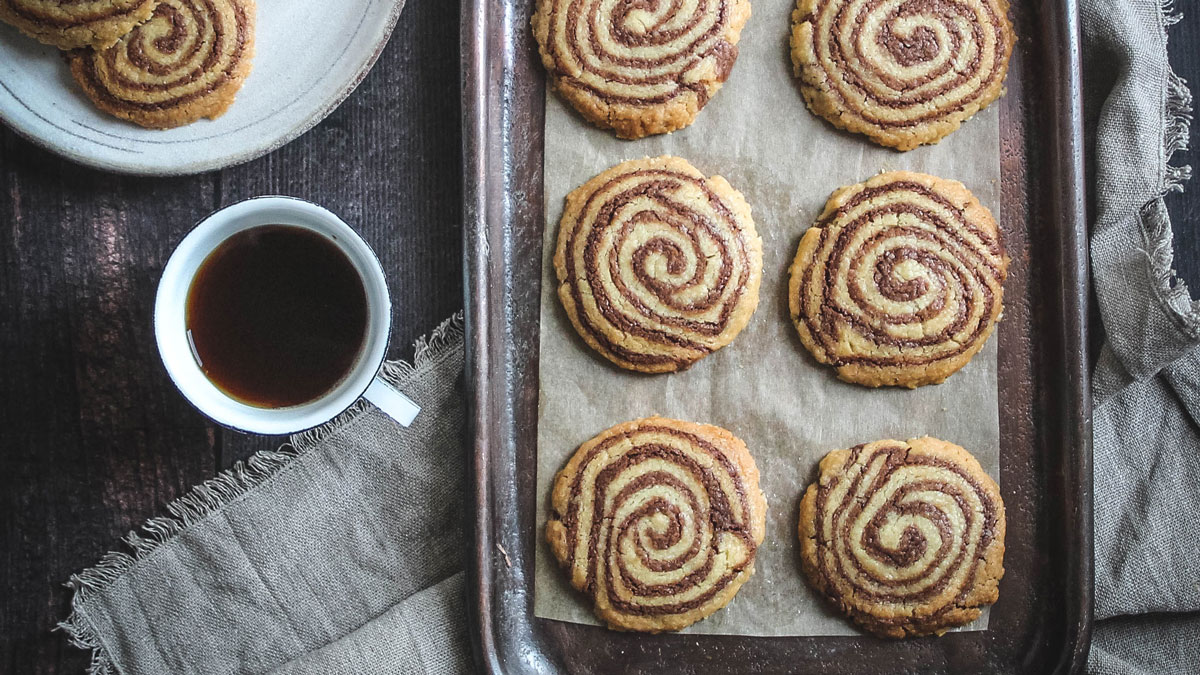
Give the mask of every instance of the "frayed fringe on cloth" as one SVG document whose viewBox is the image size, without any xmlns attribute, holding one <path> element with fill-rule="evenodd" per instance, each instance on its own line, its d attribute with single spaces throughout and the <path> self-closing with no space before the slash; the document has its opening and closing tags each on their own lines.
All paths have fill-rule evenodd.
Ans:
<svg viewBox="0 0 1200 675">
<path fill-rule="evenodd" d="M 139 530 L 130 532 L 124 540 L 133 553 L 110 551 L 93 567 L 72 576 L 66 585 L 74 591 L 71 615 L 55 628 L 65 632 L 73 646 L 92 651 L 88 675 L 117 675 L 117 670 L 92 626 L 84 618 L 81 609 L 88 599 L 104 590 L 143 559 L 188 527 L 224 507 L 277 474 L 283 467 L 356 419 L 371 406 L 365 400 L 361 400 L 329 423 L 291 437 L 291 443 L 273 451 L 262 451 L 194 488 L 187 494 L 166 506 L 169 515 L 150 519 Z M 391 384 L 397 384 L 436 364 L 446 351 L 463 337 L 464 318 L 461 310 L 427 335 L 416 340 L 414 361 L 411 365 L 401 361 L 385 362 L 381 375 Z"/>
<path fill-rule="evenodd" d="M 1188 149 L 1190 137 L 1190 128 L 1193 117 L 1193 98 L 1186 81 L 1172 70 L 1168 70 L 1168 78 L 1165 104 L 1164 137 L 1163 147 L 1165 171 L 1164 192 L 1182 192 L 1182 183 L 1191 177 L 1191 166 L 1171 166 L 1170 162 L 1175 153 Z"/>
<path fill-rule="evenodd" d="M 1170 192 L 1183 192 L 1183 183 L 1191 178 L 1192 170 L 1190 166 L 1174 166 L 1170 163 L 1175 153 L 1188 149 L 1193 118 L 1193 98 L 1186 81 L 1167 64 L 1167 79 L 1164 103 L 1164 126 L 1161 193 L 1144 206 L 1140 213 L 1146 254 L 1151 269 L 1153 290 L 1166 310 L 1180 329 L 1192 339 L 1200 339 L 1200 301 L 1193 301 L 1185 283 L 1178 278 L 1173 267 L 1173 233 L 1168 213 L 1162 198 Z M 1163 0 L 1160 6 L 1165 43 L 1167 39 L 1167 28 L 1179 22 L 1183 15 L 1176 9 L 1174 0 Z"/>
</svg>

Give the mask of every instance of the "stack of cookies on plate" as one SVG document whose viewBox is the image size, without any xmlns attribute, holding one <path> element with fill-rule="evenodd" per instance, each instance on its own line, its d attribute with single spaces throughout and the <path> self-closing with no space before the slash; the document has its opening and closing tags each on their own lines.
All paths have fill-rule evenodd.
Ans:
<svg viewBox="0 0 1200 675">
<path fill-rule="evenodd" d="M 957 180 L 894 170 L 834 191 L 795 254 L 786 282 L 790 319 L 811 356 L 851 384 L 913 388 L 942 383 L 978 354 L 1001 318 L 1008 259 L 993 215 Z M 573 585 L 589 597 L 601 619 L 614 629 L 654 632 L 680 629 L 724 607 L 753 573 L 755 553 L 763 543 L 767 505 L 750 448 L 724 428 L 649 416 L 614 426 L 581 445 L 555 479 L 545 535 Z M 677 372 L 732 342 L 756 310 L 763 276 L 763 246 L 744 195 L 721 176 L 708 176 L 681 157 L 628 160 L 602 172 L 567 195 L 552 261 L 565 314 L 588 347 L 620 368 L 647 373 Z M 925 437 L 871 442 L 826 454 L 799 507 L 800 570 L 814 589 L 861 628 L 892 638 L 938 634 L 970 622 L 998 598 L 1007 522 L 998 486 L 967 450 L 946 441 Z M 902 151 L 939 141 L 1000 96 L 1015 38 L 1004 0 L 892 3 L 869 0 L 799 0 L 789 25 L 790 57 L 806 106 L 833 125 Z M 587 120 L 628 140 L 687 128 L 732 74 L 742 30 L 751 16 L 749 0 L 678 0 L 660 3 L 538 0 L 531 24 L 551 86 Z"/>
<path fill-rule="evenodd" d="M 217 118 L 228 109 L 250 71 L 253 57 L 256 7 L 253 0 L 0 0 L 0 18 L 33 38 L 63 50 L 73 77 L 90 100 L 102 111 L 148 128 L 165 129 L 185 125 L 203 118 Z"/>
</svg>

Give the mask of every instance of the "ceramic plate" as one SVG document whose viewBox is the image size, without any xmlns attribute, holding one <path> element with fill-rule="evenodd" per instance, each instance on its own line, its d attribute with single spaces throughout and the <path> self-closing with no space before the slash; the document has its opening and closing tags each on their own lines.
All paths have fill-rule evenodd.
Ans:
<svg viewBox="0 0 1200 675">
<path fill-rule="evenodd" d="M 146 130 L 96 110 L 76 86 L 58 50 L 28 38 L 6 24 L 0 24 L 0 121 L 40 146 L 87 165 L 116 172 L 146 175 L 179 175 L 215 170 L 259 157 L 298 137 L 333 111 L 361 82 L 385 46 L 405 0 L 258 0 L 256 54 L 253 70 L 229 111 L 216 120 L 202 120 L 188 126 L 166 131 Z"/>
</svg>

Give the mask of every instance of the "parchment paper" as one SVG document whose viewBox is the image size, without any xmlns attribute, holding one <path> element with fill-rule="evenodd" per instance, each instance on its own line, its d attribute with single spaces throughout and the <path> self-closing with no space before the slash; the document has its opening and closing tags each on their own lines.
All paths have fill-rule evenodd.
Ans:
<svg viewBox="0 0 1200 675">
<path fill-rule="evenodd" d="M 598 624 L 587 598 L 570 587 L 543 538 L 552 480 L 580 444 L 612 425 L 655 414 L 725 427 L 746 442 L 757 463 L 768 505 L 766 538 L 756 557 L 756 572 L 727 607 L 682 632 L 768 636 L 855 635 L 858 631 L 807 586 L 799 566 L 796 512 L 805 487 L 815 478 L 818 461 L 829 451 L 884 438 L 906 439 L 927 434 L 960 444 L 972 452 L 991 476 L 1000 481 L 996 338 L 944 384 L 914 390 L 870 389 L 837 381 L 833 369 L 816 363 L 800 342 L 787 313 L 788 268 L 804 231 L 813 223 L 833 190 L 887 170 L 908 169 L 960 180 L 998 217 L 1000 176 L 998 106 L 991 106 L 937 145 L 901 153 L 876 146 L 864 137 L 842 133 L 807 110 L 792 72 L 786 44 L 794 0 L 753 0 L 753 15 L 742 35 L 737 63 L 728 81 L 689 128 L 668 135 L 627 142 L 587 124 L 553 93 L 547 93 L 545 129 L 545 228 L 540 336 L 540 395 L 538 441 L 538 518 L 534 615 L 576 623 Z M 666 154 L 682 156 L 707 175 L 721 174 L 747 197 L 764 248 L 764 265 L 759 308 L 747 327 L 732 343 L 681 373 L 649 376 L 623 371 L 593 352 L 575 332 L 556 296 L 557 280 L 551 263 L 565 194 L 603 170 L 624 160 Z M 966 630 L 986 629 L 987 611 Z"/>
</svg>

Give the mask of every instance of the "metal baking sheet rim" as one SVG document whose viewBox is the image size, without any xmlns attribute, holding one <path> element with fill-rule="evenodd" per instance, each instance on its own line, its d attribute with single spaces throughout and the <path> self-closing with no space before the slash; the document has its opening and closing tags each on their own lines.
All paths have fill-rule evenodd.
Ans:
<svg viewBox="0 0 1200 675">
<path fill-rule="evenodd" d="M 519 455 L 533 437 L 517 415 L 537 407 L 537 289 L 514 284 L 512 260 L 540 262 L 542 213 L 541 134 L 543 85 L 534 50 L 529 48 L 529 0 L 461 0 L 464 188 L 464 285 L 467 314 L 466 377 L 473 539 L 469 547 L 468 599 L 474 655 L 481 671 L 495 673 L 597 672 L 618 663 L 631 672 L 655 669 L 682 670 L 704 666 L 704 672 L 773 672 L 808 667 L 832 673 L 926 664 L 933 669 L 972 665 L 985 672 L 1007 667 L 1071 674 L 1085 669 L 1092 625 L 1092 529 L 1091 418 L 1087 353 L 1087 271 L 1078 8 L 1075 0 L 1041 3 L 1028 23 L 1037 34 L 1021 46 L 1042 58 L 1040 69 L 1026 68 L 1024 87 L 1046 105 L 1040 112 L 1021 103 L 1022 127 L 1042 141 L 1018 154 L 1028 199 L 1025 212 L 1029 230 L 1041 227 L 1054 246 L 1037 270 L 1057 270 L 1058 279 L 1032 278 L 1031 283 L 1054 283 L 1031 311 L 1062 317 L 1038 334 L 1042 370 L 1029 381 L 1030 406 L 1041 414 L 1031 426 L 1045 466 L 1032 468 L 1060 525 L 1051 558 L 1060 558 L 1060 620 L 1049 637 L 1032 630 L 1015 662 L 989 662 L 986 641 L 954 643 L 958 637 L 892 642 L 863 638 L 755 638 L 732 636 L 635 636 L 532 617 L 533 527 L 520 515 L 543 501 L 523 490 Z M 1034 529 L 1051 526 L 1039 520 Z"/>
</svg>

